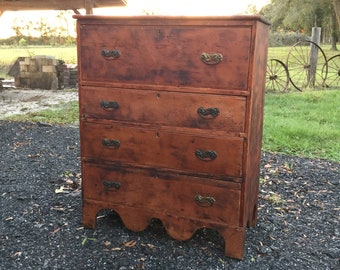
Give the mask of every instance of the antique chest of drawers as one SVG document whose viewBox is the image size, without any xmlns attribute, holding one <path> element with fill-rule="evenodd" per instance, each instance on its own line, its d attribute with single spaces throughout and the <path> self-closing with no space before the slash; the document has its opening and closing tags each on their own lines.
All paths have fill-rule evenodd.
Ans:
<svg viewBox="0 0 340 270">
<path fill-rule="evenodd" d="M 77 16 L 79 85 L 81 154 L 83 199 L 83 225 L 95 229 L 97 212 L 105 208 L 111 209 L 119 214 L 126 227 L 134 231 L 144 230 L 152 218 L 160 219 L 169 235 L 178 240 L 188 240 L 197 229 L 205 227 L 219 231 L 225 240 L 225 255 L 236 258 L 243 258 L 245 230 L 247 226 L 254 226 L 256 222 L 259 172 L 262 131 L 264 88 L 267 52 L 268 24 L 258 16 L 206 17 L 169 17 L 151 16 L 129 17 L 106 17 L 91 15 Z"/>
</svg>

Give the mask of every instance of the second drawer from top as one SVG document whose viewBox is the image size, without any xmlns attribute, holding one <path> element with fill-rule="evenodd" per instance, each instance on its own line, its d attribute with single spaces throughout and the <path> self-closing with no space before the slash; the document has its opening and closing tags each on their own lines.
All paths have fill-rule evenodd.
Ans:
<svg viewBox="0 0 340 270">
<path fill-rule="evenodd" d="M 80 113 L 83 119 L 91 118 L 96 119 L 102 119 L 129 122 L 159 126 L 165 126 L 205 130 L 209 132 L 218 131 L 224 133 L 243 133 L 245 129 L 246 97 L 231 96 L 223 95 L 200 94 L 160 91 L 147 91 L 94 87 L 81 87 L 80 96 Z"/>
</svg>

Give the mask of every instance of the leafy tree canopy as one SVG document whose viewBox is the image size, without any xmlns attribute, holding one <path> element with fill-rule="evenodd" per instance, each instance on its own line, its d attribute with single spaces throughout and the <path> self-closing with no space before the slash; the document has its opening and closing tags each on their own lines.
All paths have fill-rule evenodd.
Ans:
<svg viewBox="0 0 340 270">
<path fill-rule="evenodd" d="M 261 10 L 261 14 L 268 18 L 272 23 L 272 28 L 276 30 L 280 29 L 285 30 L 298 31 L 302 30 L 310 32 L 312 27 L 316 26 L 320 27 L 326 24 L 329 24 L 329 19 L 335 11 L 333 3 L 333 0 L 317 0 L 319 1 L 311 0 L 272 0 L 270 4 L 266 6 Z"/>
</svg>

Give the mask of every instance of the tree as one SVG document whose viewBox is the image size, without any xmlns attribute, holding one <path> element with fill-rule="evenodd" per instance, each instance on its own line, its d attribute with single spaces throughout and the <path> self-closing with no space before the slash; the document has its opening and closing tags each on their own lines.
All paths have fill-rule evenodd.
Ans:
<svg viewBox="0 0 340 270">
<path fill-rule="evenodd" d="M 340 29 L 340 0 L 333 0 L 333 6 L 337 20 L 338 24 L 338 28 Z"/>
<path fill-rule="evenodd" d="M 67 11 L 60 11 L 57 16 L 57 20 L 52 23 L 48 18 L 42 17 L 38 20 L 31 21 L 23 21 L 25 20 L 16 21 L 12 28 L 15 32 L 18 39 L 23 38 L 27 40 L 27 44 L 40 44 L 38 45 L 46 44 L 50 45 L 61 44 L 69 44 L 73 42 L 70 31 L 71 27 L 75 28 L 74 24 L 70 25 L 68 18 L 71 14 Z M 72 20 L 73 24 L 76 20 Z"/>
<path fill-rule="evenodd" d="M 270 4 L 266 6 L 261 10 L 261 14 L 268 18 L 272 23 L 272 30 L 275 31 L 281 30 L 286 31 L 303 32 L 309 35 L 311 34 L 312 27 L 318 26 L 328 30 L 330 36 L 333 44 L 332 48 L 336 50 L 336 41 L 339 36 L 340 22 L 339 23 L 340 15 L 340 0 L 317 0 L 319 1 L 311 0 L 272 0 Z M 338 22 L 334 19 L 337 18 Z"/>
<path fill-rule="evenodd" d="M 336 23 L 336 13 L 335 11 L 331 13 L 330 21 L 331 37 L 331 50 L 336 51 L 337 49 L 336 44 L 338 40 L 339 36 L 339 32 Z"/>
</svg>

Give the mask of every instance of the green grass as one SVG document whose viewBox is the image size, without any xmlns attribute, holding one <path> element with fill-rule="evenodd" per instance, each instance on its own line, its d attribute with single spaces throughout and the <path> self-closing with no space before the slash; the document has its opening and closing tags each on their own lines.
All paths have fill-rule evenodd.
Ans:
<svg viewBox="0 0 340 270">
<path fill-rule="evenodd" d="M 0 65 L 9 65 L 15 61 L 19 57 L 26 57 L 40 55 L 49 55 L 53 56 L 57 59 L 63 60 L 68 63 L 73 63 L 73 64 L 77 62 L 77 56 L 76 45 L 70 46 L 28 46 L 20 47 L 4 46 L 0 46 Z"/>
<path fill-rule="evenodd" d="M 14 121 L 19 121 L 40 122 L 54 124 L 79 124 L 79 116 L 78 101 L 74 101 L 51 106 L 49 109 L 45 109 L 40 111 L 24 114 L 20 114 L 7 117 L 5 120 Z"/>
<path fill-rule="evenodd" d="M 265 111 L 263 141 L 263 150 L 273 152 L 278 152 L 291 155 L 322 158 L 336 161 L 340 161 L 340 91 L 329 91 L 314 91 L 299 93 L 291 93 L 278 95 L 272 94 L 267 94 L 265 101 Z"/>
<path fill-rule="evenodd" d="M 307 74 L 303 67 L 303 62 L 300 48 L 293 51 L 293 55 L 290 57 L 290 61 L 295 61 L 295 65 L 291 65 L 288 69 L 291 80 L 292 79 L 296 86 L 304 90 L 310 90 L 306 86 L 307 78 Z M 325 62 L 330 58 L 335 55 L 340 54 L 340 51 L 331 51 L 331 46 L 329 45 L 322 44 L 321 47 L 325 55 L 326 60 L 321 53 L 318 54 L 319 60 L 317 70 L 317 78 L 315 87 L 320 90 L 322 87 L 324 75 L 322 72 Z M 281 61 L 286 65 L 287 59 L 289 52 L 292 48 L 291 46 L 287 47 L 268 47 L 268 61 L 272 59 L 277 59 Z M 285 76 L 283 68 L 279 70 L 276 70 L 278 76 L 279 75 L 281 80 L 286 81 L 290 79 Z M 293 84 L 289 82 L 287 91 L 297 91 Z M 305 56 L 307 56 L 309 52 L 309 47 L 306 47 Z M 267 89 L 266 88 L 267 92 L 274 91 L 271 89 Z M 340 45 L 338 45 L 339 50 L 340 49 Z"/>
</svg>

